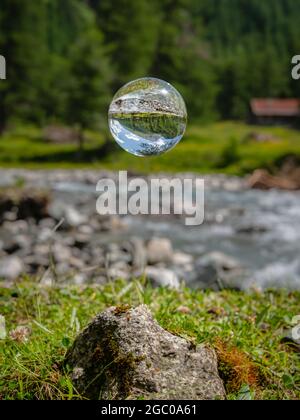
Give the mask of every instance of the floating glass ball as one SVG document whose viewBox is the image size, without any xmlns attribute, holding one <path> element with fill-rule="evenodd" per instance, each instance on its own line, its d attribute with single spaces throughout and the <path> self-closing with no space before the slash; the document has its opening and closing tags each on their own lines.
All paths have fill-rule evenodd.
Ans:
<svg viewBox="0 0 300 420">
<path fill-rule="evenodd" d="M 112 135 L 118 144 L 126 151 L 137 156 L 151 156 L 159 155 L 173 148 L 181 139 L 185 131 L 187 119 L 187 113 L 185 104 L 183 98 L 175 88 L 167 82 L 156 78 L 141 78 L 124 85 L 115 95 L 110 105 L 108 114 L 109 126 Z"/>
</svg>

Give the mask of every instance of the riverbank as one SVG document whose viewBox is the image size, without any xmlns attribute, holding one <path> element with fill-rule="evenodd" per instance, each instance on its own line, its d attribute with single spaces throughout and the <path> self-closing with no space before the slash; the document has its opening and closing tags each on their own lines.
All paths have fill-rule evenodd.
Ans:
<svg viewBox="0 0 300 420">
<path fill-rule="evenodd" d="M 145 275 L 155 284 L 176 287 L 183 282 L 190 287 L 220 289 L 226 288 L 247 289 L 254 287 L 265 289 L 276 288 L 300 289 L 299 243 L 300 233 L 298 228 L 300 221 L 300 192 L 275 190 L 269 191 L 252 190 L 248 188 L 244 178 L 221 175 L 205 175 L 205 219 L 203 225 L 187 228 L 182 217 L 169 215 L 161 216 L 100 216 L 96 210 L 97 193 L 96 186 L 99 179 L 107 177 L 118 180 L 118 172 L 87 170 L 29 170 L 1 169 L 0 176 L 2 186 L 0 213 L 0 278 L 11 281 L 26 273 L 47 284 L 58 282 L 82 284 L 91 283 L 104 284 L 108 279 L 122 278 L 129 279 Z M 178 177 L 196 177 L 192 174 L 177 174 Z"/>
<path fill-rule="evenodd" d="M 81 399 L 72 385 L 67 374 L 61 370 L 61 363 L 67 350 L 80 330 L 98 313 L 112 305 L 132 305 L 147 304 L 160 325 L 172 333 L 197 343 L 210 343 L 217 351 L 219 362 L 219 372 L 224 381 L 228 399 L 300 399 L 299 355 L 296 349 L 286 338 L 290 333 L 293 317 L 299 314 L 299 292 L 271 291 L 263 293 L 256 291 L 249 293 L 230 291 L 215 292 L 209 291 L 192 291 L 184 287 L 176 291 L 164 288 L 153 289 L 142 281 L 127 282 L 119 281 L 102 286 L 84 286 L 50 287 L 38 285 L 29 280 L 18 282 L 11 288 L 0 288 L 1 313 L 4 317 L 6 325 L 4 330 L 2 317 L 0 336 L 0 399 Z"/>
<path fill-rule="evenodd" d="M 54 169 L 70 168 L 121 170 L 128 167 L 133 172 L 141 173 L 166 172 L 172 173 L 177 172 L 224 173 L 234 175 L 243 175 L 249 173 L 258 168 L 265 168 L 272 172 L 279 168 L 284 157 L 288 155 L 300 156 L 299 130 L 277 127 L 268 127 L 254 126 L 236 122 L 218 122 L 206 124 L 189 125 L 183 140 L 171 151 L 159 157 L 137 158 L 119 148 L 109 135 L 110 141 L 110 147 L 104 146 L 104 135 L 96 132 L 86 132 L 86 140 L 83 154 L 79 155 L 76 140 L 52 141 L 47 140 L 47 131 L 36 127 L 28 126 L 19 126 L 12 128 L 1 137 L 0 148 L 0 167 L 13 167 L 41 169 L 42 168 Z M 59 137 L 65 137 L 62 133 Z"/>
</svg>

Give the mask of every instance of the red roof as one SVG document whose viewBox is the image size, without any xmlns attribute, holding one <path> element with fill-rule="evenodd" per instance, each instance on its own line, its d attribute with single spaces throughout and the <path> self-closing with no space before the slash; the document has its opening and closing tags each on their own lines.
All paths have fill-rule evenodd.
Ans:
<svg viewBox="0 0 300 420">
<path fill-rule="evenodd" d="M 300 116 L 300 100 L 296 99 L 252 99 L 250 104 L 251 108 L 253 114 L 259 117 L 295 117 Z"/>
</svg>

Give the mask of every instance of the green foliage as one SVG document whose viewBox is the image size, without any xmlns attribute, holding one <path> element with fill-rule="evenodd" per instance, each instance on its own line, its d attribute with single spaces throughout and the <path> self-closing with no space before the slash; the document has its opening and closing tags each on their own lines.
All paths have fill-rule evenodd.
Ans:
<svg viewBox="0 0 300 420">
<path fill-rule="evenodd" d="M 7 60 L 7 80 L 0 82 L 0 131 L 16 120 L 36 123 L 43 125 L 55 121 L 75 125 L 94 127 L 97 112 L 100 119 L 105 117 L 108 100 L 116 89 L 129 80 L 145 76 L 155 76 L 172 82 L 182 93 L 187 103 L 190 119 L 203 121 L 220 117 L 224 119 L 244 119 L 248 117 L 250 97 L 278 97 L 300 96 L 300 83 L 291 79 L 291 57 L 300 52 L 300 0 L 164 0 L 141 0 L 134 2 L 130 0 L 43 0 L 36 2 L 17 0 L 1 0 L 0 19 L 0 52 Z"/>
<path fill-rule="evenodd" d="M 153 73 L 158 77 L 169 81 L 175 85 L 183 95 L 187 104 L 190 117 L 196 119 L 211 119 L 216 116 L 216 96 L 218 89 L 215 78 L 214 71 L 213 62 L 208 56 L 207 48 L 201 35 L 202 29 L 201 23 L 193 20 L 193 16 L 190 12 L 191 4 L 191 0 L 181 0 L 173 1 L 165 0 L 161 2 L 162 12 L 162 23 L 157 53 L 152 69 Z"/>
<path fill-rule="evenodd" d="M 191 290 L 183 287 L 179 290 L 171 290 L 164 288 L 153 289 L 142 281 L 133 281 L 129 284 L 122 281 L 113 282 L 103 286 L 82 286 L 48 287 L 37 284 L 29 280 L 20 282 L 11 288 L 0 288 L 1 313 L 6 319 L 7 338 L 0 341 L 0 399 L 36 399 L 81 399 L 67 374 L 60 369 L 65 353 L 80 330 L 98 313 L 110 306 L 115 305 L 118 311 L 128 310 L 128 305 L 135 306 L 144 303 L 150 306 L 151 311 L 161 326 L 173 333 L 197 343 L 208 342 L 218 350 L 218 340 L 222 340 L 228 346 L 228 353 L 223 355 L 223 361 L 229 358 L 231 370 L 237 369 L 241 377 L 249 377 L 243 371 L 243 365 L 235 366 L 239 359 L 248 363 L 260 374 L 261 383 L 254 387 L 251 383 L 244 383 L 235 391 L 228 393 L 228 399 L 248 400 L 253 399 L 300 399 L 299 389 L 300 383 L 298 355 L 286 345 L 280 342 L 285 329 L 291 326 L 290 322 L 299 311 L 299 292 L 273 291 L 262 293 L 253 291 L 248 293 L 229 291 L 216 292 Z M 26 340 L 16 339 L 12 332 L 19 325 L 29 328 L 31 333 Z M 263 326 L 255 321 L 261 312 L 265 312 Z M 231 347 L 235 353 L 230 353 Z"/>
<path fill-rule="evenodd" d="M 155 56 L 161 22 L 160 9 L 157 1 L 141 0 L 136 1 L 120 0 L 92 0 L 91 4 L 96 14 L 98 24 L 104 34 L 106 44 L 110 50 L 111 54 L 111 60 L 114 70 L 115 68 L 114 88 L 120 87 L 124 83 L 139 77 L 147 76 Z"/>
<path fill-rule="evenodd" d="M 99 127 L 101 115 L 104 114 L 109 102 L 109 84 L 111 79 L 108 59 L 106 57 L 101 33 L 97 29 L 91 28 L 70 48 L 69 61 L 69 78 L 67 86 L 67 101 L 65 121 L 72 126 L 78 125 L 82 129 Z"/>
<path fill-rule="evenodd" d="M 236 138 L 231 138 L 228 142 L 223 149 L 221 153 L 220 160 L 218 166 L 221 168 L 225 168 L 238 162 L 239 159 L 238 142 Z"/>
<path fill-rule="evenodd" d="M 21 0 L 3 0 L 1 3 L 0 18 L 1 22 L 0 37 L 0 50 L 2 55 L 6 58 L 7 66 L 7 80 L 0 84 L 1 103 L 0 112 L 0 131 L 2 130 L 8 119 L 17 118 L 21 118 L 38 121 L 42 120 L 44 111 L 40 94 L 46 88 L 46 79 L 43 75 L 47 67 L 46 30 L 46 9 L 44 1 L 34 4 L 31 2 L 24 2 Z"/>
<path fill-rule="evenodd" d="M 7 60 L 7 79 L 0 86 L 1 99 L 0 128 L 5 126 L 8 122 L 18 119 L 29 122 L 36 122 L 42 125 L 48 121 L 57 120 L 69 122 L 70 111 L 69 106 L 70 102 L 77 99 L 73 97 L 75 89 L 80 97 L 80 89 L 86 88 L 86 96 L 78 98 L 82 103 L 82 113 L 76 113 L 79 125 L 86 117 L 86 101 L 91 106 L 96 93 L 102 103 L 104 99 L 104 89 L 96 90 L 99 86 L 95 82 L 95 78 L 93 73 L 89 83 L 82 86 L 81 67 L 86 72 L 85 79 L 90 78 L 92 65 L 98 78 L 103 80 L 102 87 L 107 81 L 103 70 L 107 64 L 103 53 L 101 35 L 90 37 L 94 23 L 94 15 L 81 0 L 68 0 L 63 3 L 57 0 L 43 0 L 37 3 L 25 2 L 18 0 L 2 0 L 1 5 L 0 18 L 1 22 L 0 37 L 0 50 Z M 85 55 L 83 50 L 86 46 Z"/>
</svg>

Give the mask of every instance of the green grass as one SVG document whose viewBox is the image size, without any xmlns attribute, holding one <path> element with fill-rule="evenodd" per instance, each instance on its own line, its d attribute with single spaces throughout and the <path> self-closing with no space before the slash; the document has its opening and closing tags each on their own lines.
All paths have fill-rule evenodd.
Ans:
<svg viewBox="0 0 300 420">
<path fill-rule="evenodd" d="M 76 154 L 76 145 L 72 144 L 62 145 L 46 143 L 42 138 L 42 133 L 40 129 L 33 127 L 18 127 L 6 133 L 0 140 L 0 167 L 54 168 L 86 168 L 119 170 L 127 168 L 134 172 L 142 173 L 159 172 L 193 172 L 212 173 L 219 172 L 240 175 L 248 173 L 257 168 L 263 167 L 274 171 L 278 165 L 278 161 L 287 155 L 294 154 L 300 159 L 300 131 L 278 127 L 257 127 L 235 122 L 220 122 L 202 125 L 189 125 L 185 137 L 173 150 L 159 157 L 138 158 L 127 153 L 115 144 L 110 153 L 104 155 L 100 148 L 103 143 L 103 135 L 91 131 L 86 133 L 87 141 L 85 147 L 85 153 L 81 161 Z M 255 141 L 245 142 L 245 137 L 252 132 L 269 134 L 273 137 L 274 141 L 259 144 Z M 236 148 L 233 161 L 224 162 L 224 156 L 230 156 L 230 148 L 234 139 Z"/>
<path fill-rule="evenodd" d="M 218 293 L 209 291 L 193 291 L 186 288 L 176 291 L 161 288 L 153 289 L 134 280 L 129 286 L 122 281 L 111 283 L 105 286 L 70 286 L 62 288 L 40 286 L 27 280 L 19 283 L 12 288 L 0 288 L 0 313 L 5 317 L 8 335 L 6 339 L 0 341 L 0 399 L 81 399 L 72 385 L 66 373 L 61 372 L 59 367 L 69 346 L 80 329 L 84 327 L 97 313 L 110 306 L 124 304 L 137 305 L 141 303 L 148 304 L 153 314 L 162 326 L 171 332 L 198 343 L 209 342 L 214 346 L 221 342 L 235 347 L 235 352 L 228 351 L 228 357 L 233 359 L 233 365 L 238 358 L 232 354 L 244 355 L 252 363 L 260 379 L 256 386 L 244 384 L 238 389 L 230 389 L 228 399 L 242 399 L 246 388 L 247 398 L 260 399 L 300 399 L 300 379 L 299 356 L 285 344 L 281 344 L 282 331 L 291 326 L 291 319 L 300 312 L 300 292 L 272 291 L 264 293 L 253 291 L 247 294 L 234 291 L 223 291 Z M 31 334 L 28 341 L 24 343 L 13 341 L 8 333 L 20 325 L 30 326 Z M 227 370 L 223 360 L 223 373 Z M 188 309 L 180 310 L 180 305 Z"/>
</svg>

